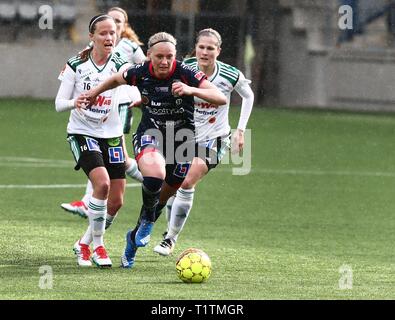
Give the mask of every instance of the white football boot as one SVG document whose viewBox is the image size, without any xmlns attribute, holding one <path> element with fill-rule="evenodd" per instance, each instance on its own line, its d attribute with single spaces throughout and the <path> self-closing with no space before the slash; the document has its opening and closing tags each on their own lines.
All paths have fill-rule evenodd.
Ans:
<svg viewBox="0 0 395 320">
<path fill-rule="evenodd" d="M 92 257 L 92 261 L 99 267 L 112 267 L 112 262 L 110 258 L 108 256 L 106 250 L 103 246 L 100 246 L 95 249 Z"/>
<path fill-rule="evenodd" d="M 155 252 L 163 256 L 169 256 L 173 252 L 175 247 L 175 243 L 172 239 L 168 238 L 164 238 L 156 247 L 155 245 L 154 252 Z"/>
<path fill-rule="evenodd" d="M 88 210 L 86 206 L 83 201 L 73 201 L 75 202 L 67 203 L 63 203 L 61 204 L 61 208 L 62 208 L 68 212 L 75 214 L 77 214 L 82 217 L 85 218 L 87 218 L 88 214 Z"/>
<path fill-rule="evenodd" d="M 77 257 L 77 262 L 79 266 L 84 267 L 88 267 L 92 266 L 92 264 L 90 260 L 91 253 L 90 250 L 89 245 L 83 244 L 80 243 L 80 240 L 78 240 L 74 245 L 73 250 Z"/>
</svg>

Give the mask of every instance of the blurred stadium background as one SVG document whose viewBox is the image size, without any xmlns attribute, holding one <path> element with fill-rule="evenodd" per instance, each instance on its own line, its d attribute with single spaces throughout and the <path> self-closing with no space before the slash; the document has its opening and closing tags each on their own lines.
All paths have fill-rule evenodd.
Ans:
<svg viewBox="0 0 395 320">
<path fill-rule="evenodd" d="M 0 0 L 0 135 L 3 141 L 0 151 L 0 235 L 2 258 L 0 262 L 0 299 L 346 299 L 395 299 L 393 250 L 395 222 L 393 218 L 395 181 L 394 115 L 386 112 L 395 111 L 395 42 L 395 1 L 383 0 L 210 0 L 56 1 Z M 203 286 L 185 286 L 176 278 L 173 256 L 166 260 L 154 254 L 150 248 L 142 251 L 135 269 L 131 273 L 117 268 L 105 273 L 77 268 L 71 249 L 77 235 L 86 228 L 85 222 L 60 210 L 59 203 L 80 198 L 86 182 L 84 174 L 72 170 L 73 161 L 65 139 L 68 113 L 55 113 L 53 101 L 59 85 L 58 75 L 65 62 L 88 43 L 87 26 L 91 17 L 113 6 L 127 8 L 131 25 L 145 44 L 154 32 L 167 31 L 177 36 L 179 59 L 187 54 L 193 46 L 196 31 L 208 27 L 216 28 L 224 38 L 221 60 L 239 67 L 251 79 L 256 98 L 255 108 L 248 125 L 252 133 L 252 171 L 246 176 L 230 175 L 232 165 L 223 164 L 204 179 L 196 195 L 195 205 L 175 255 L 190 246 L 203 248 L 211 257 L 214 267 L 211 279 Z M 122 213 L 106 237 L 113 262 L 117 263 L 123 250 L 125 230 L 134 222 L 140 206 L 140 193 L 136 187 L 127 190 Z M 38 285 L 40 279 L 39 266 L 51 265 L 55 276 L 54 290 L 42 290 Z M 341 5 L 350 5 L 353 9 L 353 29 L 341 30 L 338 25 Z M 54 17 L 52 29 L 40 29 L 38 23 L 43 14 L 43 6 L 49 6 Z M 341 288 L 344 266 L 351 269 L 352 289 Z M 166 223 L 162 219 L 155 228 L 153 245 L 160 240 Z M 230 120 L 233 128 L 238 123 L 239 107 L 231 107 Z M 141 113 L 136 112 L 135 126 Z"/>
<path fill-rule="evenodd" d="M 395 91 L 391 89 L 395 78 L 395 53 L 393 49 L 395 29 L 395 2 L 391 0 L 268 0 L 261 1 L 245 0 L 155 0 L 121 1 L 106 0 L 94 1 L 88 0 L 38 1 L 16 0 L 0 0 L 0 53 L 2 61 L 0 96 L 48 98 L 53 98 L 58 87 L 58 73 L 67 59 L 83 47 L 88 42 L 87 25 L 92 16 L 112 6 L 120 6 L 127 9 L 131 24 L 145 44 L 151 34 L 162 30 L 174 34 L 179 40 L 178 54 L 183 57 L 193 48 L 195 32 L 206 27 L 216 28 L 223 35 L 224 43 L 221 59 L 240 68 L 252 79 L 258 106 L 311 107 L 362 110 L 393 111 L 395 102 Z M 341 5 L 351 5 L 354 9 L 353 30 L 339 30 L 338 23 L 340 18 L 339 9 Z M 53 11 L 53 29 L 40 29 L 38 22 L 43 13 L 39 8 L 44 5 L 49 5 Z"/>
</svg>

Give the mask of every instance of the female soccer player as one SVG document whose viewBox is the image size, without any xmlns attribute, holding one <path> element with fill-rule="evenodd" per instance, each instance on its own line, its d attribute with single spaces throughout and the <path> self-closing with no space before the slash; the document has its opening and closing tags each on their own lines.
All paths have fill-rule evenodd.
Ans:
<svg viewBox="0 0 395 320">
<path fill-rule="evenodd" d="M 69 121 L 67 126 L 68 140 L 74 157 L 76 161 L 76 170 L 83 169 L 93 186 L 93 192 L 89 200 L 88 209 L 89 225 L 87 231 L 74 245 L 74 251 L 77 257 L 77 261 L 80 266 L 91 266 L 89 243 L 93 242 L 94 253 L 91 260 L 99 267 L 110 267 L 112 263 L 105 250 L 103 237 L 105 230 L 105 223 L 107 212 L 111 215 L 115 215 L 122 205 L 125 186 L 125 155 L 123 145 L 123 139 L 122 124 L 118 108 L 119 102 L 118 90 L 109 90 L 101 94 L 95 103 L 88 106 L 89 102 L 83 91 L 98 85 L 117 71 L 125 70 L 130 64 L 120 58 L 119 53 L 113 53 L 117 38 L 115 21 L 110 15 L 100 15 L 92 18 L 89 25 L 89 35 L 92 45 L 86 57 L 76 56 L 69 59 L 59 78 L 61 82 L 55 102 L 57 111 L 70 111 Z"/>
<path fill-rule="evenodd" d="M 230 144 L 230 127 L 228 119 L 229 106 L 231 93 L 234 89 L 242 98 L 241 112 L 237 129 L 234 136 L 235 151 L 243 150 L 244 143 L 244 133 L 253 105 L 254 95 L 249 85 L 250 81 L 245 78 L 242 72 L 236 68 L 217 60 L 221 50 L 222 39 L 219 33 L 212 29 L 203 29 L 198 34 L 195 47 L 196 57 L 190 58 L 183 62 L 204 72 L 207 76 L 209 81 L 218 87 L 227 98 L 227 102 L 220 106 L 212 104 L 204 99 L 195 96 L 195 121 L 197 146 L 197 156 L 193 160 L 192 165 L 184 181 L 174 197 L 170 198 L 167 204 L 167 211 L 168 229 L 162 242 L 155 247 L 154 251 L 162 255 L 167 256 L 173 252 L 178 236 L 181 231 L 192 208 L 195 187 L 202 178 L 212 169 L 216 167 L 223 157 Z M 164 204 L 159 204 L 158 209 L 163 208 Z"/>
<path fill-rule="evenodd" d="M 114 20 L 116 24 L 117 43 L 114 51 L 119 53 L 123 59 L 132 64 L 139 64 L 145 61 L 146 57 L 141 47 L 142 43 L 139 39 L 134 30 L 130 27 L 126 11 L 118 7 L 112 7 L 107 12 Z M 123 134 L 130 134 L 132 119 L 132 108 L 129 107 L 132 103 L 141 99 L 140 93 L 136 87 L 124 85 L 120 90 L 119 110 L 123 124 Z M 87 208 L 89 203 L 89 199 L 92 193 L 92 183 L 88 180 L 85 194 L 81 201 L 74 201 L 70 203 L 62 203 L 60 207 L 67 211 L 85 218 L 87 217 Z M 137 181 L 142 182 L 142 176 L 138 169 L 136 161 L 128 155 L 126 147 L 124 145 L 126 174 Z M 106 228 L 111 225 L 115 216 L 107 215 Z M 89 47 L 80 54 L 83 56 L 89 51 Z"/>
<path fill-rule="evenodd" d="M 176 39 L 168 33 L 161 32 L 152 36 L 149 40 L 147 53 L 149 62 L 129 68 L 127 71 L 118 73 L 110 78 L 100 85 L 86 93 L 92 104 L 100 93 L 126 83 L 138 87 L 142 96 L 143 110 L 142 117 L 133 141 L 136 159 L 143 177 L 142 195 L 143 201 L 139 221 L 134 229 L 129 231 L 126 236 L 126 246 L 124 254 L 121 258 L 121 267 L 128 268 L 133 266 L 137 248 L 144 246 L 148 243 L 155 219 L 155 212 L 159 199 L 160 192 L 163 184 L 176 189 L 180 186 L 185 177 L 194 154 L 195 137 L 194 126 L 194 107 L 193 96 L 198 97 L 216 105 L 222 105 L 226 103 L 226 98 L 214 85 L 207 81 L 204 73 L 189 67 L 176 60 Z"/>
</svg>

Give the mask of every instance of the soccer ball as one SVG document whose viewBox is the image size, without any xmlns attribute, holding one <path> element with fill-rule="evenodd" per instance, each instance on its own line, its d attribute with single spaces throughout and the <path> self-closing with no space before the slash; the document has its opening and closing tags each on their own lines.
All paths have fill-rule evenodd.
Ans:
<svg viewBox="0 0 395 320">
<path fill-rule="evenodd" d="M 176 265 L 176 269 L 179 277 L 183 282 L 190 283 L 200 283 L 206 281 L 210 277 L 211 273 L 211 261 L 206 253 L 199 249 L 193 248 L 189 248 L 181 253 L 177 260 Z"/>
</svg>

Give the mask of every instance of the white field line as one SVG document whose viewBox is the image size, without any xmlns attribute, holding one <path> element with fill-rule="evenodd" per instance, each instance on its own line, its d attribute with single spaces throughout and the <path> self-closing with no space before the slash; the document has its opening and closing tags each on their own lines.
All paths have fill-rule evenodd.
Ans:
<svg viewBox="0 0 395 320">
<path fill-rule="evenodd" d="M 75 164 L 74 162 L 70 164 L 64 164 L 58 163 L 60 164 L 54 163 L 1 163 L 0 161 L 0 167 L 18 167 L 37 168 L 70 168 L 72 169 Z"/>
<path fill-rule="evenodd" d="M 319 170 L 308 170 L 286 169 L 274 169 L 256 168 L 252 168 L 250 174 L 259 173 L 277 175 L 299 175 L 330 176 L 348 176 L 371 177 L 386 177 L 395 178 L 395 172 L 380 172 L 358 171 L 341 171 Z M 234 167 L 234 169 L 230 168 L 222 168 L 214 169 L 215 171 L 226 172 L 232 171 L 236 168 L 242 168 L 240 167 Z"/>
<path fill-rule="evenodd" d="M 66 160 L 46 159 L 39 158 L 21 157 L 10 157 L 0 156 L 0 160 L 1 162 L 5 161 L 20 162 L 27 162 L 46 163 L 52 163 L 54 162 L 59 163 L 72 164 L 75 162 L 71 160 Z"/>
<path fill-rule="evenodd" d="M 54 184 L 52 185 L 0 185 L 0 189 L 65 189 L 82 188 L 86 188 L 86 184 Z M 132 184 L 127 184 L 126 187 L 131 188 L 139 187 L 142 185 L 138 183 L 130 183 Z"/>
<path fill-rule="evenodd" d="M 76 163 L 72 160 L 63 160 L 43 159 L 39 158 L 19 157 L 10 157 L 0 156 L 0 167 L 26 167 L 37 168 L 41 167 L 46 168 L 72 168 Z"/>
<path fill-rule="evenodd" d="M 310 170 L 288 169 L 253 168 L 252 167 L 250 174 L 258 173 L 276 175 L 297 175 L 327 176 L 345 176 L 368 177 L 384 177 L 395 178 L 395 172 L 383 172 L 379 171 L 375 172 L 363 171 L 353 171 L 343 170 L 339 171 L 323 170 Z M 15 167 L 44 167 L 48 168 L 52 167 L 65 168 L 73 168 L 75 162 L 71 160 L 61 160 L 47 159 L 23 157 L 8 157 L 0 156 L 0 166 Z M 76 188 L 85 187 L 85 185 L 63 184 L 65 185 L 0 185 L 0 189 L 11 188 L 28 188 L 32 189 L 39 188 Z M 235 169 L 239 169 L 242 167 L 238 166 L 231 167 L 229 166 L 225 167 L 215 168 L 215 171 L 224 172 L 231 172 Z M 136 187 L 141 184 L 128 184 L 127 187 Z"/>
</svg>

